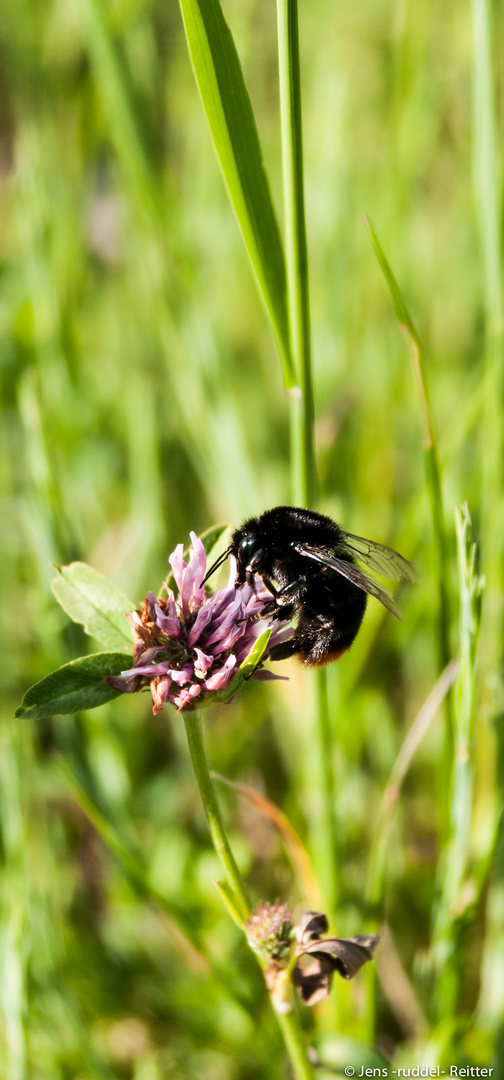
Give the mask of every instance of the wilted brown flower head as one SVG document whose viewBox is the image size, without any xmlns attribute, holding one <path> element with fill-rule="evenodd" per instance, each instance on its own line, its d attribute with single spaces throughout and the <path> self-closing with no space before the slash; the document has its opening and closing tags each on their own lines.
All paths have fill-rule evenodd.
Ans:
<svg viewBox="0 0 504 1080">
<path fill-rule="evenodd" d="M 336 971 L 346 979 L 352 978 L 364 963 L 371 960 L 380 937 L 374 935 L 359 935 L 351 938 L 321 937 L 328 931 L 328 921 L 324 914 L 312 911 L 305 912 L 298 924 L 293 926 L 292 917 L 285 904 L 276 903 L 272 906 L 262 901 L 245 926 L 248 942 L 263 964 L 265 979 L 275 1008 L 281 1012 L 291 1010 L 292 983 L 296 986 L 303 1001 L 310 1006 L 328 996 L 331 989 L 333 976 Z"/>
<path fill-rule="evenodd" d="M 337 972 L 346 979 L 352 978 L 364 963 L 372 959 L 374 951 L 379 941 L 379 935 L 358 935 L 354 937 L 341 939 L 336 937 L 323 938 L 320 936 L 328 931 L 328 921 L 324 914 L 308 911 L 303 916 L 300 922 L 294 929 L 297 940 L 296 954 L 299 958 L 293 970 L 292 979 L 306 1005 L 313 1005 L 329 995 L 331 989 L 333 974 Z"/>
</svg>

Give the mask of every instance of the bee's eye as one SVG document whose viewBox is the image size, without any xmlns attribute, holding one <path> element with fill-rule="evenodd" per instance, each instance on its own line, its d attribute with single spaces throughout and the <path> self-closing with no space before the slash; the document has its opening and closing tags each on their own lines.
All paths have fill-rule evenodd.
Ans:
<svg viewBox="0 0 504 1080">
<path fill-rule="evenodd" d="M 257 547 L 257 540 L 252 534 L 246 534 L 240 542 L 239 549 L 239 559 L 245 564 L 249 562 Z"/>
</svg>

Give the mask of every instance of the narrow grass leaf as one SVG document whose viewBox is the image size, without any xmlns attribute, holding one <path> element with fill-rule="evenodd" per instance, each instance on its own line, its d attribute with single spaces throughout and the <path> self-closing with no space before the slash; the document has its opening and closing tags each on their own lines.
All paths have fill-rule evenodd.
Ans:
<svg viewBox="0 0 504 1080">
<path fill-rule="evenodd" d="M 218 0 L 180 0 L 180 4 L 192 63 L 215 147 L 244 242 L 255 272 L 260 293 L 272 324 L 282 366 L 285 385 L 289 388 L 296 382 L 290 350 L 286 292 L 285 262 L 278 224 L 273 206 L 253 112 L 235 45 Z"/>
<path fill-rule="evenodd" d="M 58 575 L 52 583 L 52 591 L 61 606 L 74 622 L 82 624 L 87 633 L 109 649 L 130 651 L 132 642 L 131 629 L 124 613 L 131 610 L 136 606 L 114 583 L 83 562 L 75 562 L 66 566 L 57 567 Z"/>
<path fill-rule="evenodd" d="M 500 663 L 502 651 L 502 604 L 504 569 L 502 556 L 503 504 L 502 464 L 503 441 L 502 420 L 502 396 L 504 381 L 504 306 L 503 291 L 504 265 L 502 249 L 502 134 L 499 128 L 499 107 L 498 40 L 494 26 L 494 12 L 491 0 L 472 0 L 473 82 L 473 122 L 472 137 L 475 208 L 480 237 L 482 272 L 482 297 L 485 315 L 483 365 L 484 404 L 479 455 L 481 466 L 481 517 L 482 561 L 486 584 L 483 606 L 480 658 L 483 685 L 493 678 L 491 674 Z M 487 693 L 484 707 L 493 696 Z"/>
<path fill-rule="evenodd" d="M 455 956 L 456 922 L 465 909 L 463 891 L 468 869 L 471 834 L 473 823 L 474 724 L 477 680 L 476 655 L 483 581 L 479 574 L 477 548 L 472 538 L 472 523 L 466 503 L 455 511 L 458 549 L 460 604 L 460 664 L 455 693 L 455 750 L 452 762 L 450 791 L 451 831 L 440 865 L 440 892 L 433 933 L 433 958 L 439 972 L 436 984 L 435 1003 L 439 1018 L 452 1012 L 461 982 L 460 957 Z M 470 896 L 474 890 L 471 882 Z"/>
<path fill-rule="evenodd" d="M 38 720 L 56 715 L 71 714 L 82 710 L 94 708 L 120 695 L 120 691 L 114 689 L 104 682 L 104 675 L 119 675 L 121 671 L 132 665 L 134 659 L 118 652 L 104 652 L 80 658 L 65 665 L 48 675 L 28 690 L 15 714 L 17 718 Z"/>
<path fill-rule="evenodd" d="M 243 917 L 238 909 L 233 891 L 226 881 L 222 880 L 216 880 L 215 884 L 223 901 L 226 908 L 236 924 L 241 928 L 243 928 Z"/>
<path fill-rule="evenodd" d="M 414 375 L 422 414 L 426 483 L 430 505 L 437 560 L 437 586 L 439 598 L 438 635 L 438 668 L 440 673 L 447 667 L 451 658 L 450 649 L 450 635 L 451 617 L 448 585 L 450 573 L 449 556 L 449 545 L 444 516 L 441 473 L 433 420 L 420 338 L 405 303 L 399 286 L 369 218 L 364 215 L 364 221 L 372 246 L 389 289 L 397 318 L 410 347 Z M 453 733 L 453 713 L 451 699 L 447 698 L 446 714 L 446 755 L 451 753 Z"/>
<path fill-rule="evenodd" d="M 403 299 L 399 286 L 383 250 L 371 221 L 367 215 L 364 215 L 364 223 L 371 241 L 372 246 L 387 283 L 390 292 L 397 318 L 400 324 L 402 329 L 406 331 L 413 341 L 419 345 L 419 339 L 418 334 Z"/>
</svg>

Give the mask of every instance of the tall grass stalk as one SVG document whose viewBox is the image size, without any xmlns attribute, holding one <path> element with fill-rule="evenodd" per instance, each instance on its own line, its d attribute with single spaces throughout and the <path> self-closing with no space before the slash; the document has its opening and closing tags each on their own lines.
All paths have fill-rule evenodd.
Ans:
<svg viewBox="0 0 504 1080">
<path fill-rule="evenodd" d="M 485 317 L 484 394 L 481 457 L 482 466 L 481 485 L 482 516 L 481 525 L 482 566 L 486 583 L 482 615 L 481 652 L 482 673 L 487 683 L 490 673 L 495 672 L 502 658 L 503 532 L 503 496 L 502 457 L 503 453 L 502 408 L 504 385 L 504 315 L 502 243 L 502 168 L 499 151 L 492 15 L 490 0 L 471 0 L 474 49 L 473 58 L 473 171 L 477 221 L 480 235 L 484 313 Z M 484 689 L 488 705 L 488 685 Z"/>
<path fill-rule="evenodd" d="M 450 786 L 450 833 L 447 845 L 441 859 L 441 888 L 433 932 L 433 950 L 434 966 L 438 973 L 434 996 L 435 1008 L 439 1019 L 454 1012 L 460 984 L 459 962 L 455 955 L 456 921 L 463 911 L 462 889 L 468 864 L 472 822 L 474 756 L 473 737 L 476 688 L 476 669 L 475 662 L 479 616 L 479 606 L 482 583 L 477 568 L 477 548 L 472 539 L 471 522 L 467 505 L 456 510 L 456 519 L 460 604 L 460 665 L 455 688 L 454 733 L 454 753 L 452 763 Z"/>
<path fill-rule="evenodd" d="M 294 504 L 308 507 L 313 506 L 317 499 L 317 480 L 314 435 L 314 413 L 308 263 L 304 199 L 303 154 L 298 9 L 297 0 L 277 0 L 277 10 L 282 162 L 284 188 L 287 280 L 290 335 L 294 363 L 299 382 L 300 395 L 290 394 L 291 443 L 291 473 Z M 321 818 L 317 823 L 318 841 L 316 845 L 318 878 L 322 882 L 328 910 L 334 912 L 336 897 L 336 857 L 337 847 L 335 801 L 335 785 L 332 746 L 333 733 L 330 717 L 326 672 L 320 670 L 315 673 L 315 703 L 316 735 L 318 743 L 317 774 L 313 779 L 321 795 Z"/>
<path fill-rule="evenodd" d="M 365 215 L 364 222 L 376 256 L 387 283 L 398 321 L 409 347 L 422 420 L 424 460 L 427 493 L 430 506 L 435 555 L 436 589 L 438 600 L 437 625 L 437 651 L 439 675 L 448 668 L 451 658 L 450 630 L 451 624 L 450 597 L 449 593 L 450 571 L 449 544 L 444 515 L 441 471 L 434 423 L 420 337 L 409 312 L 394 274 L 381 245 L 370 219 Z M 439 776 L 439 800 L 442 811 L 442 832 L 445 839 L 449 833 L 449 804 L 445 778 L 449 771 L 454 748 L 454 722 L 452 696 L 449 692 L 444 701 L 445 733 L 443 754 Z"/>
<path fill-rule="evenodd" d="M 501 672 L 503 649 L 503 602 L 504 574 L 502 546 L 504 505 L 502 404 L 504 387 L 504 274 L 502 244 L 502 163 L 498 114 L 498 87 L 494 58 L 499 55 L 494 33 L 491 0 L 471 0 L 473 41 L 473 129 L 472 133 L 473 179 L 476 214 L 480 240 L 485 339 L 483 373 L 484 402 L 481 429 L 481 560 L 485 583 L 482 605 L 480 642 L 478 655 L 483 717 L 498 716 L 495 730 L 480 724 L 479 770 L 487 791 L 491 790 L 490 779 L 495 773 L 495 740 L 499 742 L 498 757 L 502 762 L 501 703 L 497 672 Z M 502 913 L 504 909 L 504 866 L 501 823 L 487 899 L 486 922 L 487 932 L 482 965 L 482 983 L 479 1012 L 496 1031 L 502 1023 L 502 995 L 500 974 L 504 956 L 504 935 L 502 929 Z M 503 1053 L 499 1046 L 494 1063 L 498 1072 L 503 1070 Z"/>
<path fill-rule="evenodd" d="M 298 13 L 297 0 L 278 0 L 277 7 L 282 162 L 285 212 L 287 287 L 291 347 L 299 385 L 291 394 L 292 489 L 295 504 L 308 507 L 315 505 L 317 489 L 314 440 L 314 415 L 312 373 L 308 261 L 304 199 L 302 121 Z"/>
<path fill-rule="evenodd" d="M 209 768 L 204 745 L 201 716 L 197 712 L 185 714 L 184 719 L 188 742 L 196 778 L 214 846 L 222 864 L 226 877 L 226 887 L 220 889 L 221 893 L 228 904 L 237 922 L 241 925 L 250 916 L 251 906 L 245 887 L 230 846 Z M 291 1006 L 287 1012 L 276 1012 L 279 1023 L 294 1074 L 295 1080 L 314 1080 L 314 1074 L 306 1050 L 297 1014 Z"/>
</svg>

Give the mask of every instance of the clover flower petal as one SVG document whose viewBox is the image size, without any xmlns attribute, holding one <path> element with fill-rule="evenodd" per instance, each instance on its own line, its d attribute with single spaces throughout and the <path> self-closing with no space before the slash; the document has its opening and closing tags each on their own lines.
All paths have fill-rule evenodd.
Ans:
<svg viewBox="0 0 504 1080">
<path fill-rule="evenodd" d="M 207 690 L 217 690 L 225 688 L 228 684 L 232 675 L 233 671 L 236 666 L 236 655 L 230 654 L 222 667 L 207 679 L 205 681 L 205 686 Z"/>
<path fill-rule="evenodd" d="M 130 693 L 150 688 L 154 715 L 168 702 L 177 707 L 177 711 L 205 707 L 218 699 L 217 695 L 228 688 L 240 666 L 249 656 L 257 640 L 267 626 L 272 626 L 272 641 L 285 640 L 279 634 L 290 636 L 292 630 L 285 621 L 258 619 L 262 607 L 271 597 L 259 576 L 253 585 L 236 586 L 236 562 L 230 558 L 230 578 L 227 586 L 208 596 L 202 583 L 206 573 L 206 554 L 201 540 L 191 531 L 191 546 L 187 563 L 184 555 L 183 544 L 179 544 L 169 558 L 176 590 L 164 585 L 164 594 L 157 598 L 150 590 L 140 609 L 128 613 L 134 639 L 133 666 L 121 672 L 121 676 L 106 677 L 106 681 L 116 689 Z M 271 672 L 265 672 L 260 661 L 253 672 L 253 676 L 279 678 Z"/>
</svg>

